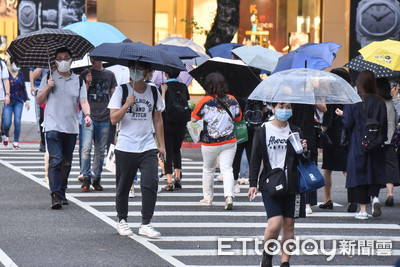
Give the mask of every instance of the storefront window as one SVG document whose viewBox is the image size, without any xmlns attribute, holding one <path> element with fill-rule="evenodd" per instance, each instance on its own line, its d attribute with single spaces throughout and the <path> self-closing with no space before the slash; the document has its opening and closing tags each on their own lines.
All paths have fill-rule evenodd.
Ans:
<svg viewBox="0 0 400 267">
<path fill-rule="evenodd" d="M 238 42 L 247 45 L 253 45 L 257 44 L 262 46 L 282 52 L 287 52 L 295 49 L 302 44 L 309 42 L 320 43 L 321 7 L 321 0 L 242 0 L 240 6 L 240 25 L 239 29 Z"/>
</svg>

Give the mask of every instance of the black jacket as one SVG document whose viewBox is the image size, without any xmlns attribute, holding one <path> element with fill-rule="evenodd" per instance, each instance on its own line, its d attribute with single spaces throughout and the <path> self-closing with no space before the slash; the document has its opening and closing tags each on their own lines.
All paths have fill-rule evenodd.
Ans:
<svg viewBox="0 0 400 267">
<path fill-rule="evenodd" d="M 271 169 L 266 142 L 266 135 L 265 124 L 261 127 L 257 128 L 255 134 L 254 134 L 252 151 L 250 163 L 249 174 L 250 187 L 257 187 L 257 182 L 259 185 L 259 191 L 263 190 L 262 185 L 266 179 L 266 175 Z M 298 174 L 297 165 L 298 167 L 298 160 L 307 161 L 309 157 L 304 154 L 298 155 L 289 141 L 288 140 L 287 145 L 286 161 L 288 184 L 288 193 L 295 194 L 299 193 Z M 290 131 L 293 132 L 299 132 L 300 136 L 302 137 L 301 129 L 293 124 L 289 123 Z M 260 168 L 263 161 L 263 169 L 260 174 Z"/>
</svg>

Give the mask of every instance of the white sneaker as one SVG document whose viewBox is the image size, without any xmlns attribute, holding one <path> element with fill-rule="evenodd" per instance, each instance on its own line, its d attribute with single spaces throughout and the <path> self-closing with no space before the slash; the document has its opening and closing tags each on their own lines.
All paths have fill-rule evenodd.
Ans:
<svg viewBox="0 0 400 267">
<path fill-rule="evenodd" d="M 120 235 L 124 236 L 128 236 L 133 235 L 133 233 L 130 228 L 126 221 L 123 218 L 117 225 L 117 230 Z"/>
<path fill-rule="evenodd" d="M 308 204 L 306 207 L 306 214 L 312 214 L 313 212 L 310 206 Z"/>
<path fill-rule="evenodd" d="M 207 206 L 211 206 L 212 205 L 212 201 L 210 200 L 203 199 L 199 201 L 200 205 Z"/>
<path fill-rule="evenodd" d="M 373 198 L 372 207 L 372 216 L 375 217 L 379 217 L 381 214 L 381 205 L 378 198 L 376 197 Z"/>
<path fill-rule="evenodd" d="M 134 190 L 130 190 L 129 194 L 129 198 L 135 198 L 135 194 Z"/>
<path fill-rule="evenodd" d="M 363 220 L 367 220 L 368 219 L 368 215 L 367 212 L 360 212 L 356 214 L 355 217 L 357 219 Z"/>
<path fill-rule="evenodd" d="M 161 235 L 160 232 L 156 231 L 151 224 L 144 225 L 142 224 L 139 229 L 139 234 L 142 235 L 147 236 L 151 238 L 157 237 Z"/>
<path fill-rule="evenodd" d="M 235 194 L 239 194 L 240 192 L 240 188 L 239 184 L 235 184 L 237 185 L 234 185 L 234 192 Z"/>
<path fill-rule="evenodd" d="M 230 196 L 229 196 L 225 198 L 225 210 L 232 210 L 233 206 L 233 198 Z"/>
<path fill-rule="evenodd" d="M 159 181 L 162 181 L 167 180 L 167 176 L 165 174 L 161 174 L 159 177 Z"/>
</svg>

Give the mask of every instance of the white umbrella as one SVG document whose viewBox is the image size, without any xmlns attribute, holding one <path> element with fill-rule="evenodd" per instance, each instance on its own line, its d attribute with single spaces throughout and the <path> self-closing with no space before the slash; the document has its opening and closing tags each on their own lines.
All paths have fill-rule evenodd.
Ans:
<svg viewBox="0 0 400 267">
<path fill-rule="evenodd" d="M 242 60 L 249 66 L 269 71 L 269 72 L 273 72 L 277 65 L 279 59 L 282 55 L 282 53 L 278 52 L 257 45 L 255 46 L 241 46 L 230 51 L 236 55 Z"/>
</svg>

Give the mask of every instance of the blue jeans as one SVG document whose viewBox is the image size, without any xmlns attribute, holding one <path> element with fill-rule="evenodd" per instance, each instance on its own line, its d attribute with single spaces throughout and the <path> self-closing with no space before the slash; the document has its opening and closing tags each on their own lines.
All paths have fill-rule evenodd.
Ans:
<svg viewBox="0 0 400 267">
<path fill-rule="evenodd" d="M 110 123 L 109 121 L 98 121 L 92 120 L 92 124 L 88 127 L 82 125 L 82 144 L 81 159 L 82 163 L 81 168 L 81 174 L 85 177 L 94 177 L 92 178 L 100 180 L 104 161 Z M 95 151 L 94 150 L 93 168 L 93 176 L 91 173 L 91 156 L 92 142 L 94 139 L 94 145 Z"/>
<path fill-rule="evenodd" d="M 55 131 L 47 131 L 46 136 L 47 147 L 49 154 L 49 163 L 48 172 L 49 182 L 51 193 L 58 192 L 67 188 L 67 182 L 69 174 L 71 169 L 71 165 L 73 156 L 73 152 L 75 147 L 77 134 L 71 134 L 63 133 Z"/>
<path fill-rule="evenodd" d="M 24 103 L 14 99 L 15 98 L 11 98 L 10 103 L 6 106 L 4 106 L 3 115 L 3 129 L 4 133 L 8 138 L 9 136 L 9 132 L 11 125 L 13 112 L 14 114 L 14 142 L 18 142 L 21 131 L 21 120 L 23 107 Z"/>
</svg>

